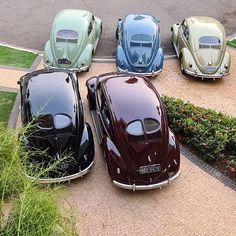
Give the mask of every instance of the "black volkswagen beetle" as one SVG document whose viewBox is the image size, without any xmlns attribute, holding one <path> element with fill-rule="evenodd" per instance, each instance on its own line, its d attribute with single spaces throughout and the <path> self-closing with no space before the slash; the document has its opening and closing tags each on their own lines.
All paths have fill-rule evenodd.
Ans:
<svg viewBox="0 0 236 236">
<path fill-rule="evenodd" d="M 25 75 L 19 79 L 21 98 L 21 117 L 23 126 L 29 126 L 26 130 L 25 134 L 22 139 L 24 146 L 29 154 L 26 162 L 32 167 L 30 173 L 26 173 L 30 179 L 34 179 L 41 183 L 47 183 L 62 182 L 81 177 L 88 172 L 94 162 L 94 142 L 90 126 L 85 122 L 83 108 L 81 99 L 76 81 L 76 77 L 73 73 L 66 71 L 50 70 L 39 70 Z M 34 174 L 30 174 L 33 170 Z"/>
</svg>

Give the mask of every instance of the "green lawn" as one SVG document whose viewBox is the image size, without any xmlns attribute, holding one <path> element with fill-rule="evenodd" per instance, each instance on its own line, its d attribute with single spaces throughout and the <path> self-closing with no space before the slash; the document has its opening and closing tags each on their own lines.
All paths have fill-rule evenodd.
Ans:
<svg viewBox="0 0 236 236">
<path fill-rule="evenodd" d="M 0 92 L 0 123 L 1 123 L 5 126 L 6 126 L 9 118 L 10 113 L 12 108 L 17 94 L 16 93 L 6 92 Z"/>
<path fill-rule="evenodd" d="M 0 65 L 14 66 L 17 67 L 26 68 L 30 68 L 37 56 L 37 54 L 32 53 L 18 50 L 3 46 L 0 46 Z"/>
<path fill-rule="evenodd" d="M 227 45 L 232 47 L 236 48 L 236 39 L 231 39 L 233 40 L 228 40 L 227 43 Z"/>
</svg>

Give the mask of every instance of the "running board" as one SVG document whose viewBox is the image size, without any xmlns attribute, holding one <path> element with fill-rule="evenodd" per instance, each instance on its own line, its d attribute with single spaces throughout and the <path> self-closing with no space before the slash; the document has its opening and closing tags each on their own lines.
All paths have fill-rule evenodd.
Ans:
<svg viewBox="0 0 236 236">
<path fill-rule="evenodd" d="M 103 133 L 99 125 L 99 120 L 96 110 L 90 110 L 93 121 L 97 136 L 99 143 L 101 144 L 102 139 L 103 135 Z"/>
</svg>

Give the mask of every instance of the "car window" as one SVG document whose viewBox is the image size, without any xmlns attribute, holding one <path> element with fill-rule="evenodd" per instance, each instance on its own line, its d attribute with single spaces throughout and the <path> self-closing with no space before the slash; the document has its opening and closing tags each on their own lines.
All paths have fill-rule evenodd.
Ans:
<svg viewBox="0 0 236 236">
<path fill-rule="evenodd" d="M 91 33 L 93 28 L 93 25 L 91 21 L 90 22 L 88 29 L 88 37 Z"/>
<path fill-rule="evenodd" d="M 199 49 L 205 48 L 209 48 L 220 49 L 221 45 L 221 42 L 219 38 L 218 37 L 208 36 L 204 36 L 200 38 L 199 39 Z"/>
<path fill-rule="evenodd" d="M 68 127 L 71 123 L 71 117 L 67 116 L 69 115 L 61 114 L 56 114 L 54 118 L 54 124 L 56 129 L 62 129 Z"/>
<path fill-rule="evenodd" d="M 126 130 L 127 133 L 134 136 L 140 136 L 144 134 L 143 125 L 142 127 L 142 122 L 140 120 L 137 120 L 130 122 L 127 127 Z"/>
<path fill-rule="evenodd" d="M 37 127 L 40 129 L 53 129 L 54 125 L 53 118 L 53 116 L 49 114 L 45 114 L 47 115 L 40 115 L 37 119 Z"/>
<path fill-rule="evenodd" d="M 183 34 L 186 40 L 188 41 L 189 37 L 189 31 L 188 27 L 185 27 L 184 32 L 183 30 Z"/>
<path fill-rule="evenodd" d="M 101 115 L 104 123 L 107 129 L 108 127 L 109 129 L 111 122 L 111 120 L 109 110 L 106 102 L 103 102 L 101 108 Z"/>
<path fill-rule="evenodd" d="M 60 30 L 57 32 L 56 41 L 57 42 L 64 42 L 73 43 L 77 43 L 78 39 L 78 33 L 76 31 L 70 30 Z"/>
<path fill-rule="evenodd" d="M 135 34 L 131 36 L 130 41 L 130 47 L 152 47 L 152 39 L 149 35 L 143 34 Z"/>
<path fill-rule="evenodd" d="M 148 118 L 144 119 L 144 126 L 146 133 L 150 134 L 153 133 L 157 132 L 160 128 L 160 124 L 159 121 L 156 120 L 152 118 Z"/>
</svg>

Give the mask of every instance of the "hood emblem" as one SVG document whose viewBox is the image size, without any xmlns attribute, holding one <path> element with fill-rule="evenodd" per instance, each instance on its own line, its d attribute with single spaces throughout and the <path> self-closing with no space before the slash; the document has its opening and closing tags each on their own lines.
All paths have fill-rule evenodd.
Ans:
<svg viewBox="0 0 236 236">
<path fill-rule="evenodd" d="M 148 154 L 148 160 L 151 164 L 152 160 L 151 162 L 151 158 Z"/>
</svg>

